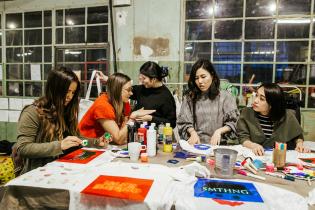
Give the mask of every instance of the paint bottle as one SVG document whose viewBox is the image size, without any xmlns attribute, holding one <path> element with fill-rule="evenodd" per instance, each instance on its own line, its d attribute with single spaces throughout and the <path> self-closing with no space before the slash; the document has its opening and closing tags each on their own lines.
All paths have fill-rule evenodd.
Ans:
<svg viewBox="0 0 315 210">
<path fill-rule="evenodd" d="M 146 129 L 144 124 L 141 124 L 140 128 L 138 128 L 138 138 L 139 142 L 143 145 L 147 145 L 147 139 L 146 135 L 147 133 L 147 129 Z M 143 139 L 140 139 L 141 138 Z"/>
<path fill-rule="evenodd" d="M 163 146 L 163 150 L 164 152 L 168 152 L 168 153 L 172 152 L 172 137 L 173 133 L 172 128 L 170 125 L 170 123 L 166 123 L 166 125 L 163 130 L 163 135 L 164 139 Z"/>
<path fill-rule="evenodd" d="M 136 126 L 134 122 L 129 122 L 127 126 L 128 130 L 128 134 L 127 143 L 131 142 L 135 142 L 137 138 L 136 134 L 137 136 L 137 133 Z"/>
<path fill-rule="evenodd" d="M 147 121 L 145 121 L 142 123 L 146 129 L 149 129 L 149 126 Z"/>
<path fill-rule="evenodd" d="M 147 131 L 147 152 L 149 157 L 157 156 L 156 155 L 156 139 L 157 135 L 156 134 L 156 130 L 155 130 L 153 125 L 151 124 L 150 128 Z"/>
<path fill-rule="evenodd" d="M 164 124 L 162 123 L 158 126 L 157 135 L 157 140 L 160 145 L 161 143 L 162 145 L 163 141 L 164 136 L 163 138 Z"/>
</svg>

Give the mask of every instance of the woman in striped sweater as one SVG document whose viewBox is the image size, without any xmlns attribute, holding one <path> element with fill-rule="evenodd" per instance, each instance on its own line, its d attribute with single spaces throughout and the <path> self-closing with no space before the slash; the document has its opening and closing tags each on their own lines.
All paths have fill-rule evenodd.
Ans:
<svg viewBox="0 0 315 210">
<path fill-rule="evenodd" d="M 240 117 L 237 124 L 237 130 L 240 142 L 244 146 L 251 149 L 256 155 L 264 155 L 264 149 L 274 147 L 275 142 L 282 142 L 287 143 L 288 149 L 294 149 L 300 152 L 309 152 L 309 149 L 305 148 L 303 144 L 304 137 L 303 136 L 303 131 L 295 115 L 294 110 L 290 110 L 286 109 L 286 106 L 283 92 L 280 86 L 274 83 L 265 83 L 258 87 L 252 107 L 244 108 L 241 113 Z"/>
</svg>

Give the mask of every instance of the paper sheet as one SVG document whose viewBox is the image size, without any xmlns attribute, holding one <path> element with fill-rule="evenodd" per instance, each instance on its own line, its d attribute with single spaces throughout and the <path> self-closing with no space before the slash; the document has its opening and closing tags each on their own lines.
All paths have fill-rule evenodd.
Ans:
<svg viewBox="0 0 315 210">
<path fill-rule="evenodd" d="M 41 65 L 39 64 L 31 64 L 31 80 L 36 81 L 41 80 Z"/>
</svg>

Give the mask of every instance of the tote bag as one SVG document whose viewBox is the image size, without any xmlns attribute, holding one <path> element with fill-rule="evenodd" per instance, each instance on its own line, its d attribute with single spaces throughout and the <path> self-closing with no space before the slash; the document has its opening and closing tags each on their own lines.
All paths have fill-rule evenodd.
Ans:
<svg viewBox="0 0 315 210">
<path fill-rule="evenodd" d="M 80 100 L 79 109 L 78 121 L 80 122 L 83 117 L 88 110 L 91 106 L 93 103 L 94 102 L 90 100 L 90 97 L 92 85 L 94 79 L 95 77 L 97 89 L 98 93 L 98 96 L 101 92 L 101 85 L 99 76 L 96 74 L 97 72 L 95 69 L 92 73 L 89 83 L 89 85 L 86 94 L 85 98 Z"/>
</svg>

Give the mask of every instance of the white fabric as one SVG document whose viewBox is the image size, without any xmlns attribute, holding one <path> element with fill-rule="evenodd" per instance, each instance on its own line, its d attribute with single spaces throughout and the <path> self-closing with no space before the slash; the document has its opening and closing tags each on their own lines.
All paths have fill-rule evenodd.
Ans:
<svg viewBox="0 0 315 210">
<path fill-rule="evenodd" d="M 89 83 L 89 85 L 86 94 L 85 98 L 80 100 L 79 109 L 78 121 L 80 122 L 80 121 L 93 103 L 94 102 L 90 100 L 90 96 L 92 87 L 92 85 L 94 78 L 96 79 L 96 83 L 98 94 L 99 96 L 101 92 L 101 85 L 99 76 L 96 73 L 98 72 L 95 70 L 93 70 Z"/>
<path fill-rule="evenodd" d="M 236 210 L 243 210 L 262 209 L 277 210 L 281 209 L 292 210 L 308 210 L 306 199 L 296 193 L 292 192 L 266 184 L 253 182 L 256 188 L 264 201 L 264 203 L 246 202 L 240 206 L 236 206 L 232 207 L 228 205 L 223 205 L 219 204 L 212 199 L 199 197 L 194 197 L 194 189 L 193 187 L 194 183 L 190 185 L 184 185 L 178 182 L 173 188 L 176 188 L 172 191 L 175 195 L 175 210 L 192 210 L 215 209 L 227 209 L 227 210 L 232 208 Z M 251 181 L 237 180 L 232 181 L 245 182 L 249 182 Z"/>
<path fill-rule="evenodd" d="M 304 141 L 304 143 L 303 143 L 305 147 L 306 147 L 312 150 L 313 151 L 315 151 L 315 141 Z"/>
<path fill-rule="evenodd" d="M 311 205 L 315 205 L 315 187 L 313 190 L 309 192 L 307 199 L 308 204 Z"/>
</svg>

